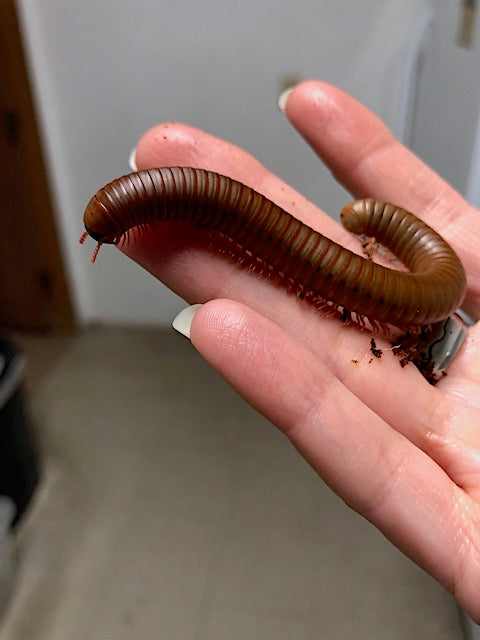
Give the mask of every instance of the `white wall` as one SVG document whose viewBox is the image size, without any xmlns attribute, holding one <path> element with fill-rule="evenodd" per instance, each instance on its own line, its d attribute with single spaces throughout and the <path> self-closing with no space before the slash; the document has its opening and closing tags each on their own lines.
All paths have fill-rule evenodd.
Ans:
<svg viewBox="0 0 480 640">
<path fill-rule="evenodd" d="M 405 135 L 405 88 L 412 80 L 412 54 L 415 50 L 415 26 L 423 23 L 428 0 L 272 0 L 212 1 L 177 0 L 19 0 L 19 5 L 32 67 L 63 244 L 80 320 L 113 321 L 160 324 L 169 322 L 182 302 L 115 250 L 104 250 L 93 268 L 89 262 L 90 248 L 78 247 L 83 207 L 93 192 L 106 181 L 127 171 L 127 154 L 143 131 L 160 120 L 173 119 L 188 122 L 240 144 L 334 216 L 347 197 L 300 139 L 291 130 L 275 104 L 283 74 L 295 73 L 304 78 L 318 77 L 346 87 L 375 110 L 401 135 Z"/>
<path fill-rule="evenodd" d="M 458 45 L 457 36 L 461 19 L 462 3 L 449 0 L 436 0 L 433 26 L 425 43 L 424 60 L 418 86 L 415 121 L 411 136 L 411 145 L 414 151 L 443 176 L 458 190 L 471 199 L 480 199 L 479 185 L 480 171 L 472 166 L 476 133 L 480 114 L 480 85 L 479 78 L 480 56 L 480 20 L 476 20 L 474 32 L 474 46 L 470 50 Z"/>
</svg>

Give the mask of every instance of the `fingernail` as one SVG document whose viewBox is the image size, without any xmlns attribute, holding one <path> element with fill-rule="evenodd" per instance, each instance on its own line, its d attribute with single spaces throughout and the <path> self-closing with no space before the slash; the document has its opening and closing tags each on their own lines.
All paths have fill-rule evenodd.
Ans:
<svg viewBox="0 0 480 640">
<path fill-rule="evenodd" d="M 132 171 L 138 171 L 138 168 L 136 162 L 136 155 L 137 147 L 134 147 L 130 153 L 129 156 L 128 163 Z"/>
<path fill-rule="evenodd" d="M 199 308 L 203 306 L 202 304 L 194 304 L 182 310 L 175 318 L 172 323 L 173 328 L 181 334 L 190 339 L 190 330 L 191 324 L 195 315 Z"/>
<path fill-rule="evenodd" d="M 288 99 L 289 95 L 291 94 L 294 89 L 294 87 L 289 87 L 281 93 L 278 99 L 278 105 L 281 111 L 285 113 L 286 106 Z"/>
</svg>

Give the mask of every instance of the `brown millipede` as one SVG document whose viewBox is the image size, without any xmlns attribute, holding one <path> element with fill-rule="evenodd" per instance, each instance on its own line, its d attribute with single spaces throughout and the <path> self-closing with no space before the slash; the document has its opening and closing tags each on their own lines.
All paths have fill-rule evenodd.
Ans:
<svg viewBox="0 0 480 640">
<path fill-rule="evenodd" d="M 367 318 L 374 326 L 393 325 L 402 328 L 433 324 L 446 318 L 459 307 L 465 294 L 466 278 L 462 264 L 452 248 L 432 229 L 412 214 L 398 207 L 369 199 L 359 200 L 343 208 L 341 215 L 343 225 L 353 233 L 373 236 L 400 258 L 410 272 L 403 272 L 379 265 L 352 252 L 305 225 L 261 194 L 235 180 L 206 170 L 187 167 L 168 167 L 138 171 L 114 180 L 97 192 L 87 205 L 84 216 L 86 232 L 100 243 L 118 243 L 127 239 L 134 228 L 144 229 L 162 220 L 180 220 L 190 222 L 214 232 L 230 243 L 231 253 L 240 260 L 248 256 L 251 263 L 259 265 L 275 280 L 283 281 L 300 296 L 312 301 L 317 305 L 343 310 L 344 320 L 353 314 L 362 326 Z"/>
</svg>

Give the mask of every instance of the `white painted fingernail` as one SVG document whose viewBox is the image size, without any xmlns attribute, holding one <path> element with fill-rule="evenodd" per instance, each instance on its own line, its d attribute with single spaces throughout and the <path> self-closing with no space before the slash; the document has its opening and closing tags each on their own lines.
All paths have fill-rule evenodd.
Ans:
<svg viewBox="0 0 480 640">
<path fill-rule="evenodd" d="M 288 99 L 289 95 L 293 92 L 294 87 L 289 87 L 281 93 L 278 99 L 278 105 L 281 111 L 285 113 L 286 106 Z"/>
<path fill-rule="evenodd" d="M 128 163 L 132 171 L 138 171 L 138 168 L 136 162 L 136 153 L 137 149 L 135 146 L 130 153 L 129 156 Z"/>
<path fill-rule="evenodd" d="M 199 308 L 203 306 L 202 304 L 194 304 L 182 310 L 175 318 L 172 323 L 173 328 L 180 333 L 189 339 L 190 339 L 190 329 L 193 318 Z"/>
</svg>

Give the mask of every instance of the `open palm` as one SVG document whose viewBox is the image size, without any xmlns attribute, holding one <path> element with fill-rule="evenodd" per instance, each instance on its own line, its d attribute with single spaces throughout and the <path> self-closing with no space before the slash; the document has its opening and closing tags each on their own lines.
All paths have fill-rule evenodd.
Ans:
<svg viewBox="0 0 480 640">
<path fill-rule="evenodd" d="M 371 358 L 368 335 L 318 313 L 315 309 L 258 276 L 209 251 L 209 236 L 181 223 L 164 223 L 122 249 L 126 253 L 190 302 L 208 302 L 194 315 L 190 338 L 197 349 L 246 400 L 280 428 L 321 476 L 350 506 L 365 516 L 395 544 L 445 586 L 473 618 L 480 622 L 480 329 L 475 324 L 444 378 L 433 388 L 412 365 L 402 369 L 385 344 L 383 359 Z M 397 141 L 373 113 L 336 88 L 320 82 L 308 82 L 298 86 L 287 98 L 286 116 L 355 198 L 367 196 L 395 203 L 415 213 L 435 229 L 452 245 L 464 263 L 469 284 L 465 308 L 475 320 L 480 315 L 480 215 L 462 197 Z M 239 148 L 186 125 L 165 122 L 146 133 L 137 147 L 136 161 L 139 168 L 170 165 L 196 166 L 223 173 L 251 186 L 312 227 L 357 252 L 358 244 L 335 222 Z"/>
</svg>

